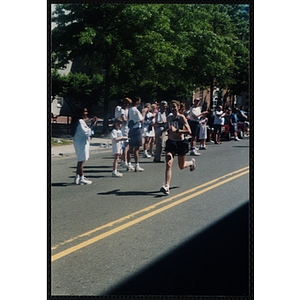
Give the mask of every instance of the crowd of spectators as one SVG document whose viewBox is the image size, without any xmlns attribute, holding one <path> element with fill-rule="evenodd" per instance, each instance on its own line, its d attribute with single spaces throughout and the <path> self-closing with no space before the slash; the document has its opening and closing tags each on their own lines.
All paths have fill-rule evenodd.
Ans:
<svg viewBox="0 0 300 300">
<path fill-rule="evenodd" d="M 176 139 L 178 134 L 179 140 L 184 139 L 188 145 L 186 150 L 192 156 L 199 156 L 201 150 L 207 150 L 206 143 L 222 144 L 221 139 L 225 118 L 229 119 L 230 130 L 235 141 L 239 141 L 237 130 L 237 123 L 242 121 L 245 136 L 249 135 L 249 122 L 247 114 L 242 105 L 240 108 L 234 107 L 232 113 L 230 108 L 223 109 L 220 104 L 215 111 L 211 108 L 204 110 L 200 108 L 200 98 L 195 98 L 192 105 L 187 107 L 183 104 L 173 99 L 169 106 L 165 100 L 158 103 L 147 103 L 143 105 L 140 97 L 136 96 L 131 99 L 127 98 L 121 99 L 115 109 L 115 113 L 113 127 L 111 134 L 114 158 L 112 176 L 118 177 L 122 177 L 122 173 L 117 171 L 117 166 L 120 158 L 120 167 L 124 168 L 128 171 L 143 172 L 144 170 L 139 164 L 139 155 L 140 147 L 142 147 L 144 158 L 152 158 L 154 163 L 165 163 L 162 157 L 168 137 L 172 131 L 172 137 Z M 92 184 L 83 175 L 83 164 L 88 158 L 89 138 L 92 134 L 92 128 L 97 120 L 93 119 L 90 125 L 86 117 L 87 111 L 86 108 L 82 111 L 77 111 L 72 126 L 72 132 L 75 150 L 78 158 L 77 173 L 75 180 L 75 184 Z M 170 129 L 177 122 L 179 127 Z M 195 147 L 198 141 L 200 143 L 199 148 Z M 172 114 L 176 113 L 176 121 Z M 132 154 L 134 159 L 135 164 L 132 163 Z M 178 124 L 177 119 L 181 121 Z"/>
</svg>

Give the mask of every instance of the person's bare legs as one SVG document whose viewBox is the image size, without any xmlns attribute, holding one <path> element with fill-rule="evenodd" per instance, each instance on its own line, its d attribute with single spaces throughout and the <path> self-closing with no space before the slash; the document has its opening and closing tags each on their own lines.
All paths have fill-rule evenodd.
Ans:
<svg viewBox="0 0 300 300">
<path fill-rule="evenodd" d="M 119 154 L 114 154 L 113 169 L 113 171 L 117 171 L 117 167 L 119 158 Z"/>
<path fill-rule="evenodd" d="M 150 140 L 150 150 L 149 148 L 150 154 L 152 154 L 154 153 L 153 150 L 155 142 L 155 137 L 151 137 Z"/>
<path fill-rule="evenodd" d="M 133 147 L 133 152 L 136 165 L 137 164 L 139 164 L 139 146 L 135 146 L 137 147 Z"/>
<path fill-rule="evenodd" d="M 165 185 L 170 185 L 171 176 L 172 174 L 171 170 L 174 159 L 173 154 L 171 152 L 167 152 L 165 158 L 166 162 L 165 179 Z"/>
<path fill-rule="evenodd" d="M 178 165 L 181 170 L 191 166 L 194 163 L 191 161 L 186 161 L 186 155 L 182 156 L 178 156 Z"/>
<path fill-rule="evenodd" d="M 84 161 L 80 161 L 82 162 L 78 162 L 77 165 L 77 169 L 76 174 L 80 175 L 78 176 L 83 176 L 83 167 Z"/>
<path fill-rule="evenodd" d="M 121 161 L 125 163 L 127 166 L 128 162 L 128 154 L 127 154 L 129 149 L 129 145 L 127 144 L 124 148 L 124 149 L 121 156 Z"/>
<path fill-rule="evenodd" d="M 149 140 L 150 142 L 150 137 L 145 137 L 144 140 L 144 151 L 147 151 L 148 150 Z"/>
</svg>

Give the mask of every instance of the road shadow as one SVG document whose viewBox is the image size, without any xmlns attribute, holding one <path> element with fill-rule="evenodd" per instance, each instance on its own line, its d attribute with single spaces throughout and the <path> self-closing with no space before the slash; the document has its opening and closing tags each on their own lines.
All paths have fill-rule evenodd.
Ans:
<svg viewBox="0 0 300 300">
<path fill-rule="evenodd" d="M 111 174 L 112 172 L 112 167 L 110 166 L 84 166 L 84 174 L 87 174 L 87 177 L 92 178 L 100 178 L 109 177 L 107 176 L 102 176 L 100 175 L 96 176 L 90 174 L 95 174 L 106 173 Z M 73 166 L 69 168 L 72 169 L 74 169 L 73 173 L 76 173 L 76 167 Z M 69 178 L 75 178 L 75 176 L 69 176 Z M 105 170 L 98 170 L 100 169 L 107 169 Z M 110 170 L 107 170 L 108 169 Z"/>
<path fill-rule="evenodd" d="M 84 174 L 89 173 L 112 173 L 112 167 L 110 167 L 110 170 L 99 170 L 85 169 L 84 167 Z"/>
<path fill-rule="evenodd" d="M 97 169 L 101 168 L 102 170 L 102 168 L 107 169 L 107 168 L 111 169 L 113 167 L 111 166 L 85 166 L 84 164 L 84 171 L 86 169 L 90 169 L 99 168 Z M 72 166 L 69 168 L 73 169 L 77 169 L 77 167 L 76 166 Z"/>
<path fill-rule="evenodd" d="M 213 225 L 176 249 L 152 264 L 132 277 L 110 290 L 106 295 L 180 295 L 217 296 L 249 296 L 250 269 L 249 266 L 249 224 L 248 203 L 247 203 Z"/>
<path fill-rule="evenodd" d="M 74 185 L 74 183 L 69 183 L 64 182 L 60 183 L 52 183 L 51 186 L 57 186 L 64 187 Z"/>
<path fill-rule="evenodd" d="M 155 191 L 120 191 L 120 189 L 116 189 L 114 190 L 105 192 L 97 193 L 97 195 L 107 195 L 126 196 L 145 196 L 154 195 L 155 198 L 168 196 L 159 191 L 161 190 Z M 175 189 L 180 187 L 173 187 L 169 190 Z"/>
</svg>

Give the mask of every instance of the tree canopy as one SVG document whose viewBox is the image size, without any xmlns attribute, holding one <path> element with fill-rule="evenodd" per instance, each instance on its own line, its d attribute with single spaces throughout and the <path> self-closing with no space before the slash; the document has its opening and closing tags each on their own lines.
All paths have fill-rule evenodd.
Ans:
<svg viewBox="0 0 300 300">
<path fill-rule="evenodd" d="M 108 110 L 109 99 L 121 98 L 135 92 L 142 96 L 146 101 L 159 100 L 164 97 L 176 98 L 180 100 L 189 99 L 194 86 L 205 88 L 210 87 L 218 87 L 222 89 L 228 89 L 237 94 L 248 90 L 249 56 L 249 6 L 237 4 L 231 5 L 189 4 L 57 4 L 52 15 L 52 21 L 57 25 L 52 31 L 52 47 L 53 93 L 67 94 L 71 97 L 76 97 L 76 84 L 81 85 L 81 91 L 77 96 L 86 97 L 93 103 L 103 103 L 104 111 Z M 84 76 L 71 74 L 62 79 L 55 73 L 57 69 L 66 67 L 67 63 L 74 60 L 89 67 L 89 73 Z M 59 84 L 59 80 L 64 83 Z"/>
</svg>

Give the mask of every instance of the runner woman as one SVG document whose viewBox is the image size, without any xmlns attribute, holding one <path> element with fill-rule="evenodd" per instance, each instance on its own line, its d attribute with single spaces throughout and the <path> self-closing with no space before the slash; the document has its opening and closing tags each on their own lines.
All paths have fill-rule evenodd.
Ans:
<svg viewBox="0 0 300 300">
<path fill-rule="evenodd" d="M 161 189 L 161 192 L 168 195 L 171 178 L 171 170 L 174 158 L 177 153 L 178 156 L 178 165 L 181 170 L 190 167 L 190 171 L 194 170 L 196 166 L 195 159 L 186 162 L 186 155 L 189 151 L 189 143 L 184 137 L 185 134 L 191 134 L 191 130 L 187 120 L 184 115 L 179 114 L 180 103 L 176 100 L 172 100 L 170 105 L 171 111 L 171 115 L 167 119 L 167 127 L 165 131 L 168 131 L 168 138 L 165 150 L 166 154 L 165 158 L 166 162 L 165 179 L 165 183 Z"/>
</svg>

